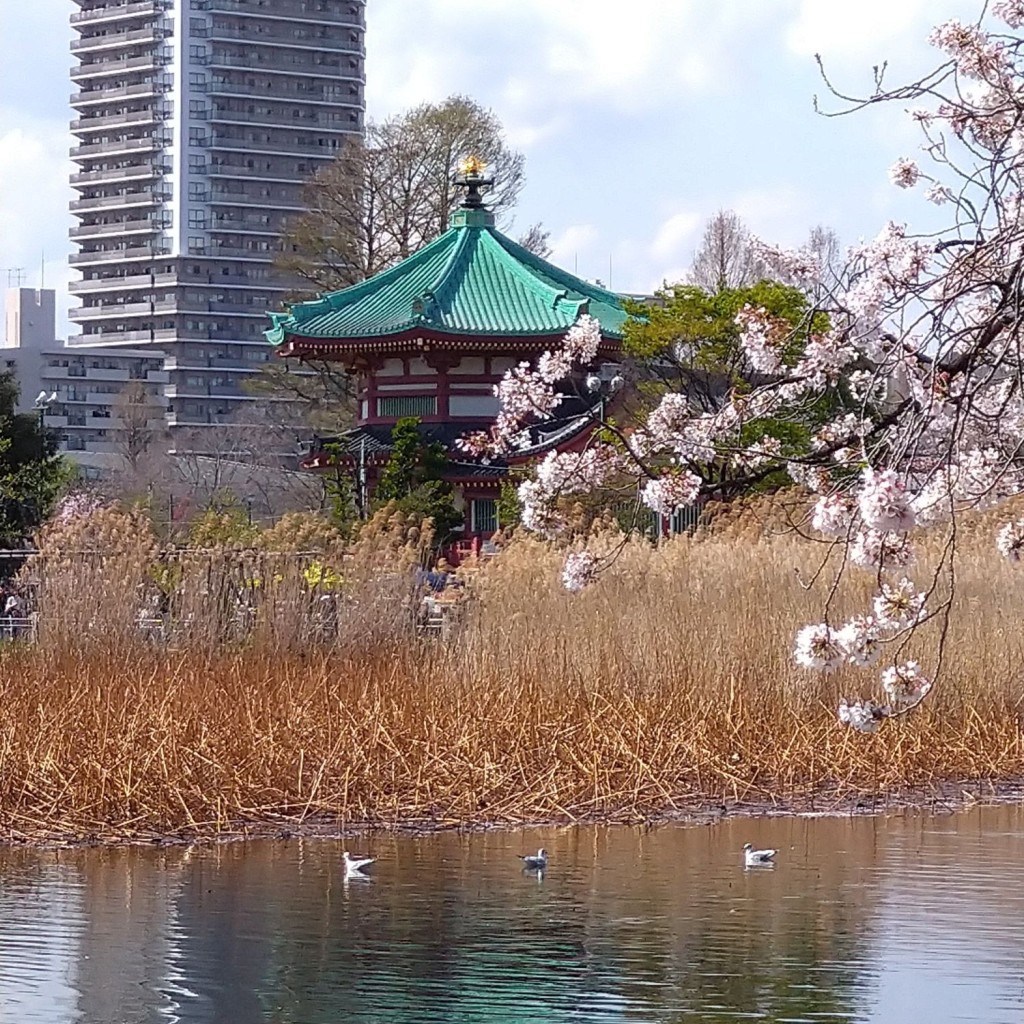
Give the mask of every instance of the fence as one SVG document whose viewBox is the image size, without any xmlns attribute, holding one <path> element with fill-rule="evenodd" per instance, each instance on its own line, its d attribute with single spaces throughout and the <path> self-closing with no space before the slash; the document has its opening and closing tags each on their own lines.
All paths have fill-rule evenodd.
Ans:
<svg viewBox="0 0 1024 1024">
<path fill-rule="evenodd" d="M 33 615 L 25 617 L 0 616 L 0 640 L 11 641 L 15 640 L 33 642 L 37 635 L 37 615 Z"/>
</svg>

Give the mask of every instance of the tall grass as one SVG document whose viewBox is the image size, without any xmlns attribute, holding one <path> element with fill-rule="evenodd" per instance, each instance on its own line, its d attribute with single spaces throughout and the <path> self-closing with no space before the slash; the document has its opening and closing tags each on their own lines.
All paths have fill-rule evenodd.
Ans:
<svg viewBox="0 0 1024 1024">
<path fill-rule="evenodd" d="M 372 572 L 359 577 L 351 613 L 331 646 L 299 643 L 296 630 L 264 628 L 236 645 L 198 631 L 201 642 L 154 648 L 133 638 L 126 610 L 103 645 L 47 641 L 0 657 L 0 830 L 9 838 L 203 836 L 315 823 L 388 827 L 584 819 L 629 820 L 738 802 L 845 806 L 847 802 L 936 786 L 1008 782 L 1024 775 L 1023 588 L 981 530 L 964 553 L 941 687 L 916 713 L 871 737 L 844 730 L 834 716 L 839 694 L 870 693 L 875 674 L 852 669 L 824 679 L 797 670 L 791 659 L 792 635 L 803 622 L 820 620 L 822 593 L 804 589 L 822 548 L 792 537 L 768 539 L 745 527 L 663 544 L 628 543 L 608 573 L 580 595 L 568 595 L 557 581 L 562 554 L 522 540 L 470 575 L 465 621 L 448 642 L 415 637 L 399 589 L 372 590 Z M 61 596 L 86 620 L 81 602 L 95 608 L 111 562 Z M 872 581 L 851 577 L 835 597 L 840 612 L 863 610 Z M 198 622 L 217 617 L 208 607 L 194 613 Z M 117 563 L 125 605 L 125 567 Z"/>
</svg>

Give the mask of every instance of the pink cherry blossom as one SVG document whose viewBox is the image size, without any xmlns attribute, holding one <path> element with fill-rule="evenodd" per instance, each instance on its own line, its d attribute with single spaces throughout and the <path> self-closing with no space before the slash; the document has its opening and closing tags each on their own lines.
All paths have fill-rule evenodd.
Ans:
<svg viewBox="0 0 1024 1024">
<path fill-rule="evenodd" d="M 883 533 L 909 531 L 915 526 L 915 517 L 910 498 L 904 485 L 894 471 L 868 468 L 863 471 L 861 488 L 858 498 L 859 509 L 862 520 L 869 529 Z"/>
<path fill-rule="evenodd" d="M 917 703 L 925 697 L 932 687 L 931 681 L 921 673 L 919 664 L 915 661 L 910 661 L 903 664 L 887 668 L 882 675 L 882 685 L 883 689 L 897 708 L 909 706 Z"/>
<path fill-rule="evenodd" d="M 647 481 L 642 490 L 641 499 L 647 507 L 662 515 L 672 514 L 676 509 L 693 504 L 699 494 L 701 479 L 694 473 L 687 471 L 669 473 Z"/>
<path fill-rule="evenodd" d="M 842 664 L 847 654 L 838 641 L 836 630 L 824 623 L 804 626 L 797 634 L 794 649 L 794 660 L 803 667 L 825 671 L 830 671 Z"/>
<path fill-rule="evenodd" d="M 579 592 L 591 583 L 597 574 L 598 563 L 596 558 L 592 553 L 585 551 L 570 553 L 566 559 L 562 574 L 562 578 L 565 589 L 573 593 Z"/>
<path fill-rule="evenodd" d="M 901 158 L 892 165 L 889 171 L 890 181 L 900 188 L 911 188 L 916 185 L 920 177 L 920 170 L 917 164 L 912 159 Z"/>
</svg>

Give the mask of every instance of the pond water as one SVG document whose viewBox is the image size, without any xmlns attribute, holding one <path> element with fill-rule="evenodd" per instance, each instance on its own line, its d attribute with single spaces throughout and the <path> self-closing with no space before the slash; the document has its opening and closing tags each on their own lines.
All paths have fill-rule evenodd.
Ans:
<svg viewBox="0 0 1024 1024">
<path fill-rule="evenodd" d="M 718 1022 L 723 1021 L 1024 1022 L 1024 808 L 1003 806 L 942 816 L 742 819 L 703 827 L 545 829 L 526 833 L 374 839 L 356 846 L 378 856 L 368 879 L 346 881 L 339 865 L 343 844 L 326 840 L 260 842 L 207 848 L 0 852 L 0 1020 L 29 1024 L 161 1022 L 421 1024 L 425 1022 Z M 779 849 L 776 868 L 745 870 L 740 850 L 746 840 Z M 547 847 L 551 861 L 543 878 L 521 870 L 516 853 Z"/>
</svg>

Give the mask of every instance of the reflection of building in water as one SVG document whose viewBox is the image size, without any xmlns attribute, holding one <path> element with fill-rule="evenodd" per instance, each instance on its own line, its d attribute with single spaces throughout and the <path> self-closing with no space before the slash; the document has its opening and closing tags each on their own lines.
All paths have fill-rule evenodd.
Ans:
<svg viewBox="0 0 1024 1024">
<path fill-rule="evenodd" d="M 82 892 L 76 881 L 75 872 L 57 862 L 52 854 L 33 851 L 0 851 L 0 1022 L 45 1021 L 62 1022 L 76 1019 L 76 972 L 80 957 L 78 939 L 85 926 Z"/>
<path fill-rule="evenodd" d="M 194 858 L 180 889 L 177 905 L 177 923 L 181 938 L 180 957 L 176 964 L 190 992 L 181 1019 L 193 1024 L 261 1024 L 276 1017 L 266 1015 L 260 996 L 278 940 L 277 896 L 294 870 L 294 859 L 289 857 L 287 867 L 272 856 L 271 848 L 237 844 L 205 849 Z"/>
<path fill-rule="evenodd" d="M 95 849 L 82 852 L 77 858 L 82 874 L 85 920 L 81 930 L 77 985 L 79 990 L 78 1009 L 82 1022 L 142 1022 L 174 1020 L 181 987 L 177 962 L 179 958 L 176 904 L 185 853 L 179 850 L 157 852 L 130 848 L 118 850 Z M 200 1020 L 189 1013 L 181 1019 Z"/>
</svg>

